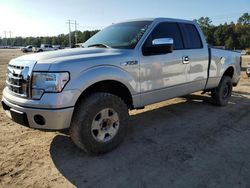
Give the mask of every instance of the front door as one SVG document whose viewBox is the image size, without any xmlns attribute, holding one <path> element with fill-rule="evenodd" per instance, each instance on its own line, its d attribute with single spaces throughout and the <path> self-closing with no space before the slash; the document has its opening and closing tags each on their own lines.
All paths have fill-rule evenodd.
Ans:
<svg viewBox="0 0 250 188">
<path fill-rule="evenodd" d="M 174 49 L 172 53 L 164 54 L 144 55 L 141 51 L 140 60 L 140 73 L 141 95 L 141 100 L 142 106 L 160 101 L 174 97 L 184 95 L 188 93 L 188 89 L 187 85 L 188 81 L 188 74 L 187 76 L 188 69 L 188 65 L 183 60 L 185 54 L 184 45 L 182 39 L 181 32 L 177 23 L 173 22 L 164 22 L 157 25 L 148 37 L 144 45 L 150 45 L 154 39 L 165 38 L 172 38 L 174 41 Z"/>
</svg>

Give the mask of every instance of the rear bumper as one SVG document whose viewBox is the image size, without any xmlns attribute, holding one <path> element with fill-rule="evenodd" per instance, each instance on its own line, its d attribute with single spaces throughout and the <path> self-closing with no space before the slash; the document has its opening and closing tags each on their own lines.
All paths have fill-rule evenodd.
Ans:
<svg viewBox="0 0 250 188">
<path fill-rule="evenodd" d="M 10 102 L 5 98 L 3 96 L 2 101 L 2 105 L 8 117 L 12 119 L 14 121 L 20 124 L 30 127 L 40 129 L 58 130 L 62 129 L 69 128 L 74 109 L 74 107 L 65 108 L 57 109 L 43 109 L 28 107 L 24 107 L 14 104 Z"/>
<path fill-rule="evenodd" d="M 250 75 L 250 68 L 247 68 L 246 73 L 249 77 Z"/>
</svg>

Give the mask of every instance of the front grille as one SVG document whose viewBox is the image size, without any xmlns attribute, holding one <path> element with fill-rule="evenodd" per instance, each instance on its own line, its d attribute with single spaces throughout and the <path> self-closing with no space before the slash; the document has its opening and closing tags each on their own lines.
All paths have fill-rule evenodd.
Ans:
<svg viewBox="0 0 250 188">
<path fill-rule="evenodd" d="M 8 65 L 7 76 L 6 82 L 8 90 L 18 96 L 26 98 L 30 97 L 29 96 L 29 85 L 30 81 L 29 68 L 28 66 L 24 66 Z"/>
</svg>

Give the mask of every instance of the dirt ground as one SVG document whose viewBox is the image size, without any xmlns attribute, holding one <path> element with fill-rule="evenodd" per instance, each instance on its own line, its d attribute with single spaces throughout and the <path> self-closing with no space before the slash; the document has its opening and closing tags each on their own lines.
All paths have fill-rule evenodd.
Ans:
<svg viewBox="0 0 250 188">
<path fill-rule="evenodd" d="M 235 89 L 229 105 L 225 107 L 216 107 L 209 96 L 198 93 L 148 106 L 143 110 L 131 111 L 129 131 L 127 137 L 121 146 L 109 153 L 101 156 L 90 156 L 79 150 L 71 141 L 67 133 L 39 131 L 23 127 L 6 118 L 4 111 L 0 108 L 0 187 L 125 187 L 202 187 L 228 187 L 250 187 L 250 79 L 246 78 L 245 69 L 246 65 L 250 60 L 250 56 L 245 56 L 243 65 L 242 78 L 238 86 Z M 23 54 L 16 50 L 0 50 L 0 92 L 5 84 L 5 74 L 8 61 L 13 58 Z"/>
</svg>

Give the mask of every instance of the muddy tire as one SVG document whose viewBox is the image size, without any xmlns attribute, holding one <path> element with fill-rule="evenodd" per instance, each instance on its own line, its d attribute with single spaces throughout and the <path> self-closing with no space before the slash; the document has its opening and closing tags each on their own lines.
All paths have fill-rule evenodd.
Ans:
<svg viewBox="0 0 250 188">
<path fill-rule="evenodd" d="M 219 106 L 225 106 L 227 105 L 232 93 L 232 90 L 233 86 L 231 77 L 227 76 L 223 76 L 218 87 L 213 90 L 211 94 L 213 99 L 215 100 L 215 104 Z"/>
<path fill-rule="evenodd" d="M 70 134 L 71 138 L 76 145 L 88 153 L 98 154 L 103 153 L 110 151 L 118 146 L 123 140 L 126 134 L 126 129 L 128 117 L 128 112 L 127 105 L 123 101 L 123 100 L 116 96 L 108 93 L 95 93 L 80 100 L 77 104 L 73 116 L 70 128 Z"/>
</svg>

